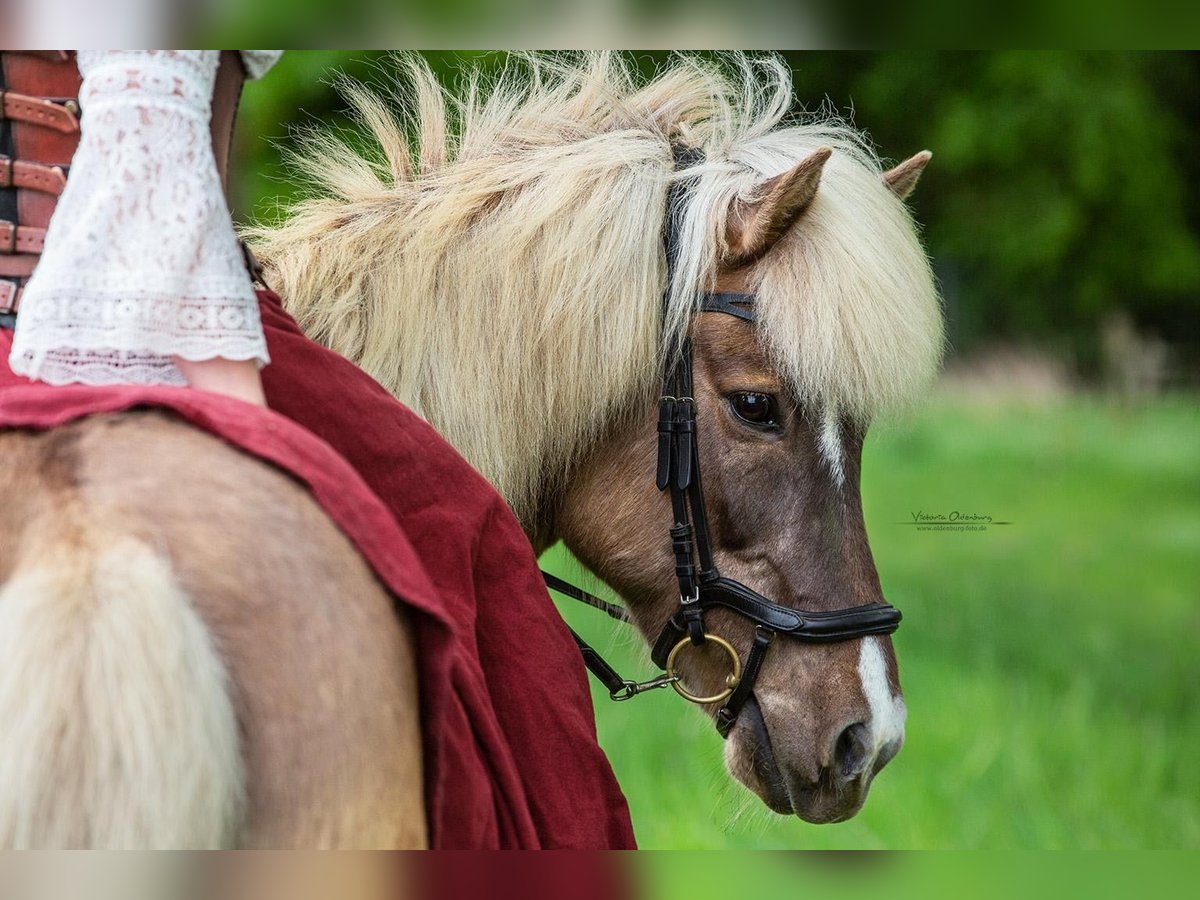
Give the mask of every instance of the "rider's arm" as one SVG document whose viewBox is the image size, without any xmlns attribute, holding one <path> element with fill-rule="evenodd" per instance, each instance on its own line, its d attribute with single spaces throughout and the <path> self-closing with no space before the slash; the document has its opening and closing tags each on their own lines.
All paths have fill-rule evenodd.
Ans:
<svg viewBox="0 0 1200 900">
<path fill-rule="evenodd" d="M 219 51 L 80 51 L 82 132 L 66 188 L 50 224 L 41 261 L 23 296 L 10 362 L 15 372 L 52 383 L 186 383 L 261 401 L 257 369 L 269 361 L 256 300 L 235 235 L 212 152 L 209 123 Z"/>
</svg>

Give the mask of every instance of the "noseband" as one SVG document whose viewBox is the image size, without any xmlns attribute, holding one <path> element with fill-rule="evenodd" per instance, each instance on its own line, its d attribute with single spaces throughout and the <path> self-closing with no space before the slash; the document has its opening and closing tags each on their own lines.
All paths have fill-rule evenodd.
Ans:
<svg viewBox="0 0 1200 900">
<path fill-rule="evenodd" d="M 670 355 L 659 405 L 656 485 L 670 495 L 673 521 L 669 530 L 680 596 L 678 611 L 664 624 L 652 648 L 652 659 L 666 674 L 642 683 L 623 678 L 591 647 L 572 631 L 587 667 L 608 690 L 613 700 L 624 700 L 650 689 L 672 686 L 684 699 L 700 704 L 723 703 L 716 715 L 717 730 L 726 737 L 754 688 L 768 649 L 777 634 L 805 643 L 836 643 L 895 632 L 902 618 L 899 610 L 887 603 L 875 603 L 831 611 L 807 611 L 776 604 L 740 581 L 720 575 L 713 559 L 698 457 L 691 338 L 686 333 Z M 685 650 L 708 643 L 717 644 L 731 659 L 724 689 L 710 697 L 693 694 L 682 685 L 676 663 Z M 706 630 L 705 612 L 718 606 L 730 610 L 755 623 L 755 636 L 743 668 L 739 652 L 727 640 Z M 667 268 L 667 284 L 663 302 L 664 318 L 675 281 L 685 184 L 677 179 L 668 192 L 664 239 Z M 754 325 L 754 295 L 710 292 L 697 296 L 696 311 L 727 314 Z M 627 611 L 592 595 L 548 573 L 543 573 L 549 588 L 604 611 L 621 621 L 631 621 Z M 676 171 L 690 168 L 703 160 L 699 150 L 675 146 Z"/>
</svg>

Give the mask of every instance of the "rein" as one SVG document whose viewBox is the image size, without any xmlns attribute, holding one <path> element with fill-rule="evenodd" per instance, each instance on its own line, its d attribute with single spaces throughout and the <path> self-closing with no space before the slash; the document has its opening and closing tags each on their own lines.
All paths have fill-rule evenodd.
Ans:
<svg viewBox="0 0 1200 900">
<path fill-rule="evenodd" d="M 691 337 L 685 333 L 670 355 L 659 405 L 656 486 L 670 495 L 673 519 L 669 531 L 679 589 L 679 609 L 663 626 L 652 647 L 652 660 L 665 674 L 643 682 L 623 678 L 597 651 L 571 630 L 588 670 L 605 686 L 613 700 L 623 701 L 646 691 L 670 686 L 685 699 L 698 704 L 723 703 L 716 715 L 716 728 L 726 738 L 747 700 L 751 697 L 767 653 L 776 634 L 806 643 L 834 643 L 893 633 L 901 623 L 901 611 L 886 603 L 874 603 L 831 611 L 805 611 L 775 603 L 743 583 L 720 575 L 713 559 L 698 456 Z M 683 686 L 676 664 L 686 649 L 712 642 L 728 655 L 731 669 L 721 692 L 708 696 L 696 695 Z M 667 283 L 663 298 L 664 321 L 675 281 L 679 248 L 679 227 L 686 191 L 685 183 L 677 180 L 669 189 L 663 239 L 667 266 Z M 741 654 L 728 640 L 707 630 L 704 615 L 712 607 L 726 608 L 755 623 L 755 635 L 743 667 Z M 706 292 L 696 296 L 696 313 L 722 313 L 756 325 L 753 294 Z M 618 621 L 630 622 L 629 612 L 544 571 L 547 588 L 605 612 Z M 674 146 L 676 172 L 691 168 L 704 159 L 699 149 Z"/>
</svg>

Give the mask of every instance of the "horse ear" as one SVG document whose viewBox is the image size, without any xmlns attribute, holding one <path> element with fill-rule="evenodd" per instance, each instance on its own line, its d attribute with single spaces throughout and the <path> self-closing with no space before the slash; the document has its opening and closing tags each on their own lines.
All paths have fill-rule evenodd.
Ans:
<svg viewBox="0 0 1200 900">
<path fill-rule="evenodd" d="M 918 153 L 884 173 L 883 178 L 885 183 L 897 197 L 905 201 L 915 188 L 925 167 L 932 158 L 932 152 L 925 150 Z"/>
<path fill-rule="evenodd" d="M 731 268 L 747 265 L 762 257 L 795 223 L 816 196 L 823 168 L 833 151 L 828 147 L 821 147 L 789 170 L 765 180 L 756 187 L 754 200 L 736 199 L 730 208 L 726 233 L 726 248 L 722 263 Z"/>
</svg>

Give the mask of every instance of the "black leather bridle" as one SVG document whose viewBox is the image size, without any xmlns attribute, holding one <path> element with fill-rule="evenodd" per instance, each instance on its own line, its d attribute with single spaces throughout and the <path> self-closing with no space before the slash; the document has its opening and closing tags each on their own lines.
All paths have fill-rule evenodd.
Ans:
<svg viewBox="0 0 1200 900">
<path fill-rule="evenodd" d="M 720 574 L 713 560 L 698 457 L 691 340 L 686 334 L 670 356 L 659 406 L 656 485 L 670 494 L 673 521 L 669 531 L 680 595 L 679 610 L 665 623 L 652 647 L 652 660 L 667 674 L 642 683 L 625 679 L 576 633 L 571 631 L 586 665 L 616 700 L 624 700 L 648 690 L 670 685 L 685 698 L 701 704 L 724 702 L 716 714 L 716 727 L 726 737 L 753 690 L 771 641 L 777 634 L 806 643 L 832 643 L 894 633 L 902 618 L 899 610 L 887 603 L 875 603 L 826 612 L 801 610 L 774 603 L 745 584 Z M 731 658 L 731 671 L 724 690 L 714 696 L 697 696 L 683 687 L 674 664 L 686 646 L 696 646 L 715 641 Z M 739 652 L 726 640 L 706 630 L 704 612 L 715 607 L 724 607 L 755 623 L 755 635 L 743 669 Z M 680 221 L 686 184 L 678 179 L 668 193 L 664 240 L 667 265 L 667 285 L 664 297 L 664 314 L 675 281 Z M 755 324 L 754 294 L 704 293 L 697 298 L 696 311 L 722 313 Z M 548 588 L 602 610 L 621 621 L 630 621 L 628 612 L 548 573 L 543 572 Z M 698 149 L 675 147 L 676 171 L 688 169 L 703 160 Z"/>
</svg>

